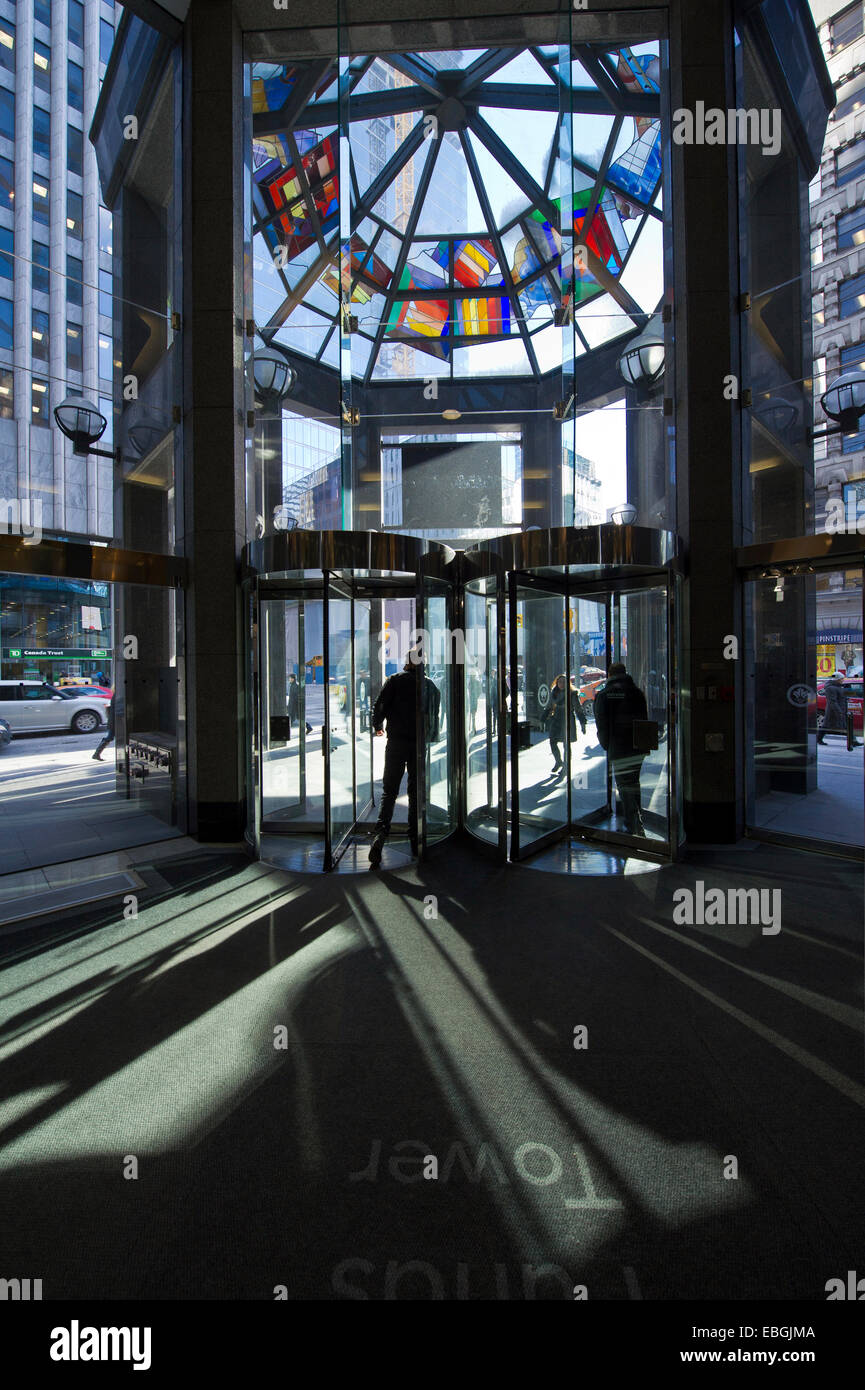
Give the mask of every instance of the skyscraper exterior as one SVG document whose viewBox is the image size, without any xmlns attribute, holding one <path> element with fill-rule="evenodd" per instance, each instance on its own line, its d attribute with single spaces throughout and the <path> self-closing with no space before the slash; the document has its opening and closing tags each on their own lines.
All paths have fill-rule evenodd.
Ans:
<svg viewBox="0 0 865 1390">
<path fill-rule="evenodd" d="M 865 4 L 842 5 L 836 0 L 812 0 L 811 6 L 838 99 L 830 118 L 820 172 L 811 187 L 811 236 L 815 419 L 817 431 L 831 424 L 819 407 L 819 399 L 833 381 L 854 367 L 865 371 Z M 816 530 L 821 533 L 836 526 L 839 502 L 845 519 L 865 515 L 865 429 L 854 435 L 837 434 L 815 442 Z M 819 673 L 825 676 L 837 669 L 861 670 L 863 653 L 860 592 L 851 572 L 828 575 L 817 595 Z"/>
<path fill-rule="evenodd" d="M 112 460 L 74 456 L 71 445 L 52 424 L 52 410 L 66 394 L 80 392 L 99 403 L 111 426 L 112 373 L 111 218 L 101 205 L 95 155 L 87 135 L 113 41 L 115 12 L 111 0 L 0 0 L 0 245 L 3 253 L 0 315 L 0 498 L 25 497 L 41 504 L 42 533 L 108 539 L 114 534 Z"/>
<path fill-rule="evenodd" d="M 97 403 L 109 423 L 99 446 L 111 449 L 113 416 L 112 218 L 101 203 L 96 157 L 87 135 L 114 40 L 115 6 L 111 0 L 0 0 L 0 528 L 14 531 L 16 525 L 42 535 L 108 541 L 115 535 L 113 461 L 93 454 L 79 457 L 54 423 L 52 411 L 66 395 L 82 394 Z M 91 670 L 72 658 L 25 656 L 36 649 L 65 653 L 94 646 L 81 621 L 80 608 L 109 607 L 107 594 L 73 594 L 74 585 L 54 580 L 47 589 L 10 576 L 3 584 L 1 671 L 8 676 L 37 673 L 53 679 L 64 669 Z M 109 645 L 109 613 L 95 641 Z"/>
</svg>

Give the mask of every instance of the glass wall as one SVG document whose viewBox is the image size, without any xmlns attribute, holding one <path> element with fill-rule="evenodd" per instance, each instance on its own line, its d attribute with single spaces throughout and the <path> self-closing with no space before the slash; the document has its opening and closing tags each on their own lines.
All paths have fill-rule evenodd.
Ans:
<svg viewBox="0 0 865 1390">
<path fill-rule="evenodd" d="M 748 36 L 736 46 L 738 106 L 776 119 L 765 138 L 739 142 L 741 290 L 750 296 L 750 306 L 742 315 L 742 384 L 752 389 L 752 407 L 742 411 L 744 484 L 743 507 L 743 543 L 814 534 L 814 461 L 810 430 L 812 422 L 811 286 L 808 264 L 809 214 L 808 177 L 752 41 Z"/>
<path fill-rule="evenodd" d="M 114 445 L 119 451 L 114 480 L 114 540 L 125 547 L 171 554 L 183 552 L 183 532 L 181 471 L 183 386 L 180 308 L 182 301 L 182 228 L 181 49 L 135 15 L 124 12 L 92 127 L 104 205 L 99 210 L 99 246 L 113 252 L 113 359 L 106 359 L 110 377 L 102 391 L 114 400 Z M 94 306 L 101 312 L 108 307 L 104 276 L 94 288 Z"/>
<path fill-rule="evenodd" d="M 404 531 L 460 545 L 528 526 L 598 525 L 629 504 L 642 525 L 676 527 L 671 487 L 675 439 L 663 403 L 671 396 L 672 330 L 662 310 L 671 299 L 672 262 L 664 131 L 668 128 L 667 45 L 653 14 L 628 16 L 634 32 L 603 43 L 596 20 L 570 11 L 532 20 L 535 31 L 517 44 L 494 19 L 437 25 L 438 46 L 419 47 L 410 28 L 376 29 L 374 44 L 362 25 L 314 34 L 314 41 L 274 60 L 275 34 L 248 47 L 248 294 L 250 403 L 256 406 L 248 453 L 248 536 L 299 526 Z"/>
<path fill-rule="evenodd" d="M 0 748 L 0 875 L 96 856 L 180 835 L 186 830 L 184 633 L 182 600 L 172 588 L 67 580 L 0 574 L 0 594 L 4 601 L 0 653 L 0 720 L 8 726 L 12 741 Z"/>
<path fill-rule="evenodd" d="M 746 584 L 748 649 L 747 694 L 748 824 L 757 831 L 850 846 L 863 845 L 862 569 L 849 569 L 755 579 Z"/>
</svg>

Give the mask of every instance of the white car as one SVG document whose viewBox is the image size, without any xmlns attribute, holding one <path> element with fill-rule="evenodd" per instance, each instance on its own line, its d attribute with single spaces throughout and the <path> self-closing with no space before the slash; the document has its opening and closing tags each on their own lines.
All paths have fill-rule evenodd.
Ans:
<svg viewBox="0 0 865 1390">
<path fill-rule="evenodd" d="M 106 726 L 106 705 L 104 701 L 92 696 L 75 696 L 73 687 L 62 690 L 47 683 L 17 679 L 13 680 L 0 678 L 0 719 L 7 721 L 13 735 L 19 736 L 33 733 L 67 731 L 78 734 L 95 733 Z"/>
</svg>

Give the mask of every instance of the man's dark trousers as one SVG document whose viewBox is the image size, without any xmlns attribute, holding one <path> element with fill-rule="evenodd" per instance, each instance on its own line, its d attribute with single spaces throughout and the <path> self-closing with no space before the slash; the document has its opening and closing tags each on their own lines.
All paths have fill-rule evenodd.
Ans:
<svg viewBox="0 0 865 1390">
<path fill-rule="evenodd" d="M 417 832 L 417 743 L 396 738 L 388 737 L 386 745 L 384 769 L 382 783 L 382 795 L 375 833 L 388 834 L 403 775 L 407 770 L 409 836 L 411 843 L 415 843 Z"/>
</svg>

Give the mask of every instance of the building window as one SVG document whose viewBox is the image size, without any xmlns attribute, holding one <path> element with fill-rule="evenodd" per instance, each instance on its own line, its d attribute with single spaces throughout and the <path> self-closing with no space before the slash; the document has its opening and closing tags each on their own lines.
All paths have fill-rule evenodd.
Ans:
<svg viewBox="0 0 865 1390">
<path fill-rule="evenodd" d="M 839 216 L 836 225 L 837 245 L 838 251 L 852 248 L 865 244 L 865 205 Z"/>
<path fill-rule="evenodd" d="M 100 397 L 98 403 L 100 411 L 103 415 L 107 422 L 106 428 L 100 440 L 100 446 L 107 448 L 113 448 L 114 444 L 113 425 L 114 427 L 114 410 L 113 401 L 104 397 Z"/>
<path fill-rule="evenodd" d="M 13 92 L 4 87 L 0 87 L 0 135 L 14 142 L 15 134 L 15 97 Z"/>
<path fill-rule="evenodd" d="M 34 104 L 33 111 L 33 142 L 34 154 L 50 160 L 50 115 L 48 111 Z"/>
<path fill-rule="evenodd" d="M 76 44 L 79 48 L 84 49 L 84 8 L 79 0 L 69 0 L 68 11 L 68 34 L 69 42 Z"/>
<path fill-rule="evenodd" d="M 827 388 L 826 375 L 827 360 L 825 356 L 814 359 L 813 378 L 813 399 L 814 419 L 818 419 L 818 410 L 820 406 L 820 401 Z M 825 460 L 827 456 L 827 441 L 825 437 L 819 437 L 814 440 L 813 447 L 813 455 L 815 462 Z"/>
<path fill-rule="evenodd" d="M 67 128 L 67 171 L 83 177 L 83 131 L 68 123 Z"/>
<path fill-rule="evenodd" d="M 852 42 L 863 34 L 863 9 L 862 0 L 857 0 L 857 3 L 837 16 L 831 23 L 831 40 L 833 53 Z"/>
<path fill-rule="evenodd" d="M 48 361 L 49 355 L 49 317 L 47 313 L 34 309 L 32 313 L 32 341 L 31 356 L 36 360 Z"/>
<path fill-rule="evenodd" d="M 836 154 L 836 185 L 842 186 L 865 174 L 865 148 L 862 141 L 857 141 Z"/>
<path fill-rule="evenodd" d="M 49 390 L 47 381 L 34 378 L 32 382 L 32 422 L 35 424 L 48 425 Z"/>
<path fill-rule="evenodd" d="M 98 370 L 99 378 L 108 382 L 112 381 L 113 377 L 112 354 L 112 344 L 111 339 L 100 333 L 98 340 Z"/>
<path fill-rule="evenodd" d="M 817 171 L 809 186 L 809 202 L 813 203 L 821 198 L 822 194 L 822 178 L 821 167 Z"/>
<path fill-rule="evenodd" d="M 0 278 L 14 280 L 14 263 L 13 259 L 14 247 L 14 231 L 10 228 L 0 226 Z"/>
<path fill-rule="evenodd" d="M 113 277 L 111 271 L 99 269 L 99 295 L 98 310 L 99 314 L 111 318 L 113 314 Z"/>
<path fill-rule="evenodd" d="M 114 30 L 111 24 L 100 18 L 99 37 L 100 61 L 105 65 L 109 62 L 114 40 Z"/>
<path fill-rule="evenodd" d="M 50 47 L 38 41 L 34 41 L 34 84 L 37 89 L 50 93 Z"/>
<path fill-rule="evenodd" d="M 33 222 L 49 226 L 49 180 L 34 177 L 33 184 Z"/>
<path fill-rule="evenodd" d="M 13 301 L 5 298 L 0 298 L 0 347 L 11 351 L 14 347 L 14 337 L 13 326 L 14 322 Z"/>
<path fill-rule="evenodd" d="M 83 113 L 84 95 L 84 76 L 82 67 L 69 59 L 67 67 L 68 81 L 68 104 L 73 109 Z"/>
<path fill-rule="evenodd" d="M 34 18 L 45 25 L 50 28 L 51 22 L 51 0 L 35 0 L 34 7 Z"/>
<path fill-rule="evenodd" d="M 14 205 L 14 165 L 12 161 L 0 156 L 0 207 L 11 209 Z"/>
<path fill-rule="evenodd" d="M 83 331 L 82 326 L 67 322 L 67 369 L 72 371 L 83 372 Z"/>
<path fill-rule="evenodd" d="M 35 292 L 50 293 L 50 255 L 48 245 L 34 240 L 32 247 L 32 287 Z"/>
<path fill-rule="evenodd" d="M 83 263 L 81 259 L 67 254 L 67 303 L 81 307 L 83 304 Z"/>
<path fill-rule="evenodd" d="M 113 222 L 112 215 L 106 207 L 99 205 L 99 251 L 110 256 L 113 250 Z"/>
<path fill-rule="evenodd" d="M 845 94 L 835 107 L 830 118 L 836 122 L 860 110 L 865 102 L 865 81 L 860 77 L 855 84 L 845 85 Z"/>
<path fill-rule="evenodd" d="M 825 296 L 823 291 L 817 291 L 812 296 L 812 327 L 817 328 L 823 327 L 825 322 Z"/>
<path fill-rule="evenodd" d="M 12 371 L 8 369 L 0 369 L 0 418 L 8 419 L 14 417 L 14 376 Z"/>
<path fill-rule="evenodd" d="M 811 232 L 811 265 L 816 266 L 823 263 L 823 231 L 822 227 L 816 227 Z"/>
<path fill-rule="evenodd" d="M 839 317 L 845 318 L 865 308 L 865 273 L 841 282 L 839 289 Z"/>
<path fill-rule="evenodd" d="M 3 19 L 0 23 L 0 66 L 11 72 L 15 72 L 15 26 Z"/>
<path fill-rule="evenodd" d="M 83 197 L 70 189 L 67 193 L 67 209 L 66 226 L 69 234 L 79 239 L 83 239 Z"/>
</svg>

